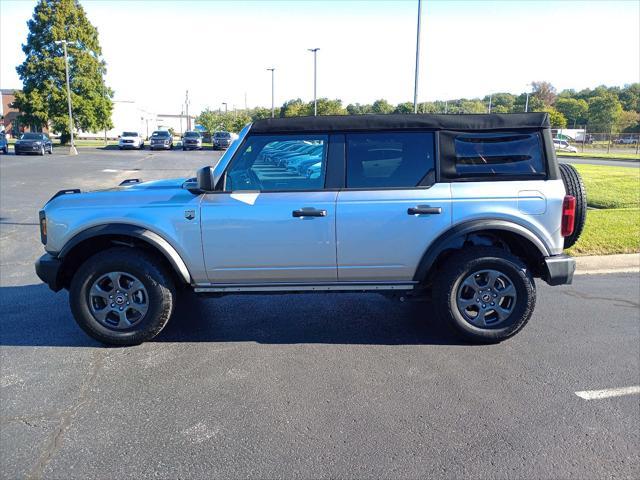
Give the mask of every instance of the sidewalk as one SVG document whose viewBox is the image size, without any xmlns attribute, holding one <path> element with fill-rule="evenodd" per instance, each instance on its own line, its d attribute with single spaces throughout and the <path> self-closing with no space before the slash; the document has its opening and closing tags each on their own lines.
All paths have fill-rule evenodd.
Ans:
<svg viewBox="0 0 640 480">
<path fill-rule="evenodd" d="M 575 257 L 577 266 L 576 269 L 576 275 L 585 274 L 596 274 L 629 272 L 640 273 L 640 253 L 623 254 L 596 256 L 589 256 Z"/>
</svg>

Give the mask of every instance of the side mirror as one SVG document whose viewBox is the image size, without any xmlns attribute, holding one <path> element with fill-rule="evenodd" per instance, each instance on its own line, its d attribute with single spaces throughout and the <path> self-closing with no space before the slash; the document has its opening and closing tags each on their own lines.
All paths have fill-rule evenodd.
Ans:
<svg viewBox="0 0 640 480">
<path fill-rule="evenodd" d="M 198 189 L 204 192 L 211 192 L 215 190 L 214 177 L 213 167 L 207 166 L 202 168 L 197 171 L 197 181 Z"/>
</svg>

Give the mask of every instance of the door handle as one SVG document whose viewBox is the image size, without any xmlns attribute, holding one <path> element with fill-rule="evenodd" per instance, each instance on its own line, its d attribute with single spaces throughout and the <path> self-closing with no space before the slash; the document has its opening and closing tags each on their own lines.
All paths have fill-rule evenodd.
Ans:
<svg viewBox="0 0 640 480">
<path fill-rule="evenodd" d="M 422 205 L 424 206 L 411 207 L 407 209 L 407 215 L 421 215 L 442 214 L 442 207 L 431 207 L 427 205 Z"/>
<path fill-rule="evenodd" d="M 324 217 L 327 215 L 327 211 L 323 209 L 307 208 L 303 208 L 292 212 L 292 216 L 297 218 L 308 217 Z"/>
</svg>

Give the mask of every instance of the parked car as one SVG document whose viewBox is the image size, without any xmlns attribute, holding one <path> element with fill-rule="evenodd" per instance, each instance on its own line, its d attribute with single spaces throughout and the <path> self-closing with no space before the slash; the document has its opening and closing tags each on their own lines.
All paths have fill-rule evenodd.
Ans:
<svg viewBox="0 0 640 480">
<path fill-rule="evenodd" d="M 570 143 L 565 140 L 553 138 L 553 144 L 556 151 L 573 153 L 577 153 L 578 152 L 577 148 L 569 144 Z"/>
<path fill-rule="evenodd" d="M 140 134 L 137 132 L 124 131 L 118 140 L 118 147 L 120 150 L 130 148 L 140 149 L 144 149 L 144 140 Z"/>
<path fill-rule="evenodd" d="M 436 314 L 472 342 L 500 342 L 518 333 L 530 319 L 536 300 L 535 277 L 553 285 L 571 284 L 576 262 L 562 251 L 577 242 L 585 222 L 586 199 L 581 180 L 574 167 L 556 162 L 547 113 L 471 115 L 388 115 L 305 117 L 259 120 L 247 126 L 215 166 L 201 167 L 195 177 L 146 182 L 124 181 L 119 188 L 88 192 L 67 189 L 56 193 L 40 212 L 40 237 L 47 253 L 36 262 L 36 273 L 52 290 L 68 289 L 71 310 L 82 330 L 106 344 L 129 345 L 151 339 L 164 328 L 174 309 L 178 290 L 216 296 L 245 293 L 376 292 L 405 300 L 431 298 L 430 308 L 424 309 L 425 320 Z M 282 141 L 322 145 L 322 153 L 308 175 L 299 176 L 276 170 L 263 161 L 262 151 Z"/>
<path fill-rule="evenodd" d="M 182 141 L 182 150 L 197 149 L 202 149 L 202 137 L 200 133 L 196 131 L 188 131 L 183 134 Z"/>
<path fill-rule="evenodd" d="M 616 139 L 615 143 L 625 145 L 633 145 L 637 143 L 638 142 L 638 138 L 631 136 L 624 136 L 617 139 Z"/>
<path fill-rule="evenodd" d="M 0 132 L 0 151 L 2 151 L 2 153 L 7 154 L 8 152 L 8 144 L 5 133 L 4 132 Z"/>
<path fill-rule="evenodd" d="M 165 130 L 159 130 L 153 132 L 149 142 L 149 146 L 150 150 L 161 149 L 173 149 L 173 138 L 170 132 Z"/>
<path fill-rule="evenodd" d="M 52 154 L 52 142 L 46 133 L 28 132 L 21 135 L 20 139 L 16 140 L 14 147 L 15 154 L 18 155 L 30 153 L 35 153 L 43 156 L 46 153 Z"/>
<path fill-rule="evenodd" d="M 227 149 L 231 145 L 232 141 L 232 137 L 230 133 L 225 131 L 216 131 L 213 136 L 213 146 L 214 150 L 223 149 Z"/>
</svg>

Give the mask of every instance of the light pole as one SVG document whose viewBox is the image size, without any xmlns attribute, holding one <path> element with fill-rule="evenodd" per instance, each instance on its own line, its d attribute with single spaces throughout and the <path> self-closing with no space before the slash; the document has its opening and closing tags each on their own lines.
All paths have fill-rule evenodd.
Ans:
<svg viewBox="0 0 640 480">
<path fill-rule="evenodd" d="M 526 94 L 525 111 L 525 113 L 528 112 L 529 95 L 529 93 L 527 90 Z"/>
<path fill-rule="evenodd" d="M 77 150 L 75 146 L 73 130 L 72 105 L 70 90 L 69 69 L 68 65 L 67 40 L 61 40 L 53 42 L 58 45 L 62 43 L 64 51 L 65 68 L 66 84 L 68 104 L 69 124 L 70 138 L 71 144 L 69 152 L 70 155 L 77 155 Z"/>
<path fill-rule="evenodd" d="M 418 92 L 419 70 L 420 41 L 421 31 L 421 0 L 418 0 L 417 30 L 416 49 L 415 73 L 414 92 L 414 113 L 418 113 Z"/>
<path fill-rule="evenodd" d="M 222 102 L 222 106 L 223 104 L 225 108 L 225 113 L 226 115 L 228 111 L 228 107 L 226 102 Z"/>
<path fill-rule="evenodd" d="M 315 48 L 311 49 L 308 49 L 308 51 L 313 52 L 314 58 L 314 116 L 318 115 L 317 114 L 317 52 L 320 48 Z"/>
<path fill-rule="evenodd" d="M 492 94 L 490 94 L 488 110 L 489 115 L 491 113 L 492 105 Z"/>
<path fill-rule="evenodd" d="M 271 116 L 273 119 L 275 115 L 274 98 L 274 75 L 275 67 L 271 67 L 273 68 L 267 68 L 267 71 L 271 71 Z"/>
</svg>

